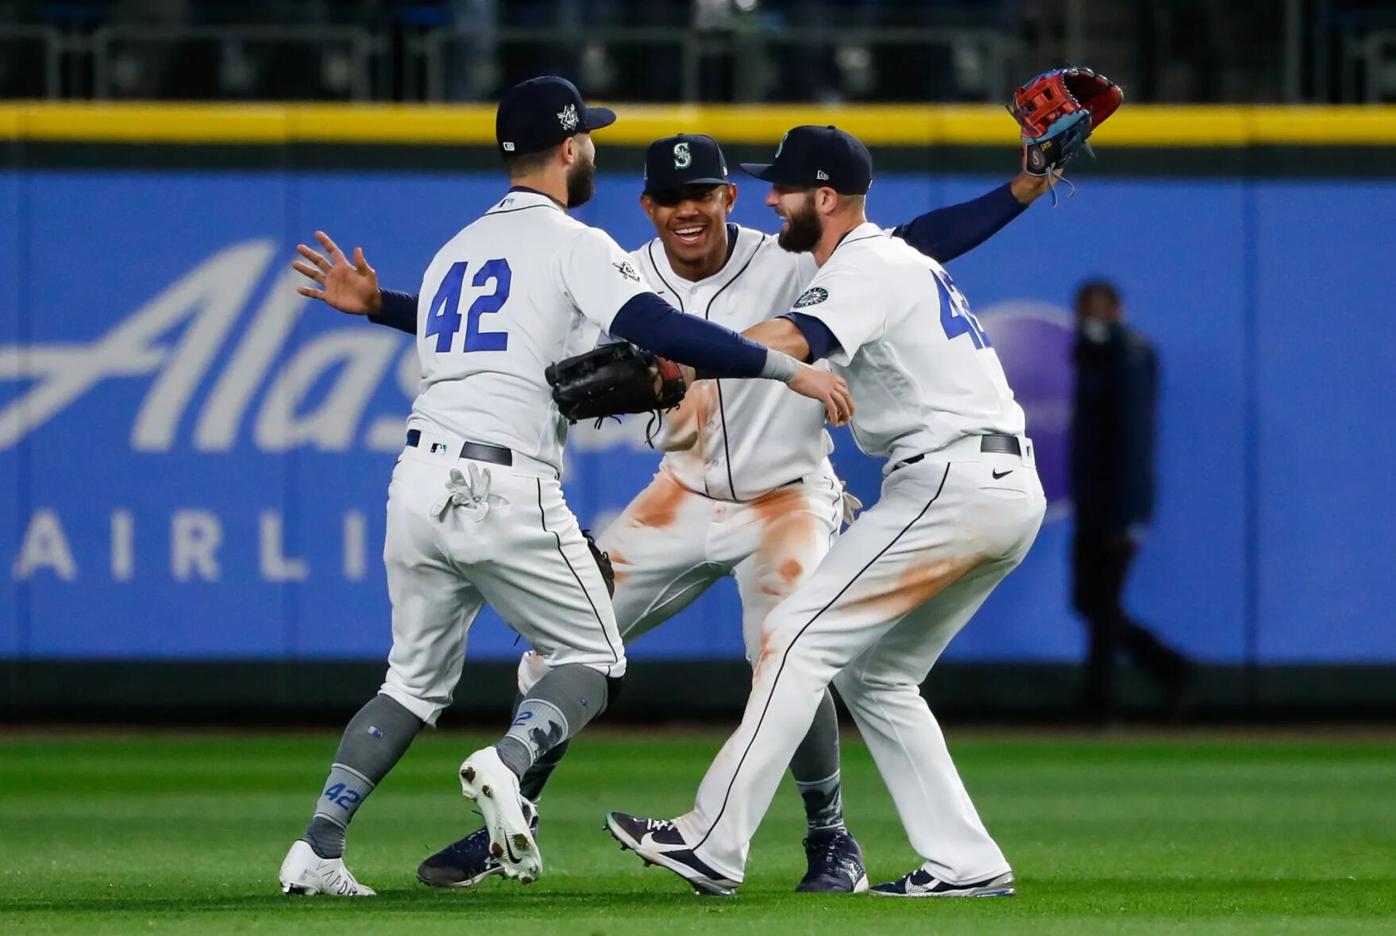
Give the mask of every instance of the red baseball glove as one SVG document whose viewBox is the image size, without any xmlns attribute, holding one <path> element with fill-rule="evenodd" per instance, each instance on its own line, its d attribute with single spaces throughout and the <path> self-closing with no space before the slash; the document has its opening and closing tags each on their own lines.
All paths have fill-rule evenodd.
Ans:
<svg viewBox="0 0 1396 936">
<path fill-rule="evenodd" d="M 1119 86 L 1088 68 L 1053 69 L 1035 76 L 1017 90 L 1007 108 L 1021 127 L 1021 137 L 1024 144 L 1024 170 L 1032 175 L 1045 176 L 1061 168 L 1078 153 L 1089 148 L 1087 140 L 1091 133 L 1117 110 L 1123 101 L 1123 92 Z"/>
</svg>

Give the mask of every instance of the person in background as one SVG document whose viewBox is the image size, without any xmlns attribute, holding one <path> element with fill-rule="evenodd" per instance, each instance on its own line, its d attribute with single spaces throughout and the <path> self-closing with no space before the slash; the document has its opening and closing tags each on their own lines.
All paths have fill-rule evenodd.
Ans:
<svg viewBox="0 0 1396 936">
<path fill-rule="evenodd" d="M 1125 612 L 1122 601 L 1128 571 L 1143 534 L 1152 518 L 1155 495 L 1154 465 L 1158 364 L 1156 352 L 1147 339 L 1126 325 L 1119 292 L 1108 280 L 1091 280 L 1079 286 L 1075 300 L 1077 331 L 1071 455 L 1071 478 L 1075 512 L 1075 532 L 1072 557 L 1074 606 L 1090 629 L 1084 700 L 1088 714 L 1107 723 L 1116 719 L 1115 667 L 1122 650 L 1161 688 L 1174 715 L 1180 712 L 1192 680 L 1192 664 Z"/>
</svg>

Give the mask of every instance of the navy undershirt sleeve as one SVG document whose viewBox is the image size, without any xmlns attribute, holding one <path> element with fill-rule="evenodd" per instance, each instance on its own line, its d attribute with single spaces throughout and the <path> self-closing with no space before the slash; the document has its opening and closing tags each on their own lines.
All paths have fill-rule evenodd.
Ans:
<svg viewBox="0 0 1396 936">
<path fill-rule="evenodd" d="M 764 369 L 767 358 L 767 348 L 723 327 L 697 317 L 680 312 L 653 293 L 642 293 L 626 301 L 611 323 L 610 334 L 664 357 L 696 368 L 709 375 L 717 377 L 758 377 Z"/>
<path fill-rule="evenodd" d="M 810 315 L 792 311 L 780 316 L 791 321 L 800 331 L 806 340 L 809 347 L 809 354 L 805 362 L 813 363 L 840 349 L 839 342 L 825 322 Z"/>
<path fill-rule="evenodd" d="M 1009 182 L 978 198 L 928 212 L 893 229 L 892 234 L 903 239 L 918 251 L 943 263 L 950 261 L 970 251 L 995 234 L 1024 211 L 1026 207 L 1013 196 Z"/>
<path fill-rule="evenodd" d="M 418 295 L 384 289 L 380 291 L 381 305 L 378 313 L 369 315 L 369 320 L 375 323 L 388 326 L 415 335 L 417 314 Z"/>
</svg>

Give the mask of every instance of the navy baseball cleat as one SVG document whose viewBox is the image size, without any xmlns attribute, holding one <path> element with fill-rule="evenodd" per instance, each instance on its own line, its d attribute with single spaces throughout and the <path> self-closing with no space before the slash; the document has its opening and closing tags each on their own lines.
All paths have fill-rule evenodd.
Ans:
<svg viewBox="0 0 1396 936">
<path fill-rule="evenodd" d="M 624 849 L 634 850 L 646 863 L 660 866 L 682 877 L 699 893 L 720 896 L 732 896 L 739 883 L 723 877 L 696 857 L 674 822 L 636 817 L 619 812 L 610 812 L 605 827 Z"/>
<path fill-rule="evenodd" d="M 803 842 L 809 870 L 795 889 L 800 892 L 838 893 L 860 893 L 868 890 L 869 882 L 865 871 L 861 849 L 856 840 L 843 828 L 812 831 Z"/>
<path fill-rule="evenodd" d="M 417 868 L 417 878 L 423 884 L 434 887 L 473 887 L 490 876 L 503 874 L 503 869 L 498 859 L 491 855 L 488 829 L 482 827 L 453 843 L 426 859 Z M 531 817 L 532 832 L 537 838 L 539 822 L 535 811 Z"/>
<path fill-rule="evenodd" d="M 974 882 L 954 884 L 940 880 L 924 868 L 919 868 L 894 881 L 871 887 L 871 893 L 879 896 L 902 897 L 1003 897 L 1016 895 L 1014 878 L 1011 871 L 989 878 Z"/>
</svg>

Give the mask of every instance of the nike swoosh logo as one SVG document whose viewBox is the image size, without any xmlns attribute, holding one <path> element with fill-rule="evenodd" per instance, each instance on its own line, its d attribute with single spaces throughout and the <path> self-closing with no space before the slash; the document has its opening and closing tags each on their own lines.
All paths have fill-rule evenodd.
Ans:
<svg viewBox="0 0 1396 936">
<path fill-rule="evenodd" d="M 1009 469 L 1001 472 L 995 470 L 991 472 L 994 479 L 998 480 L 1012 473 L 1013 469 Z"/>
</svg>

